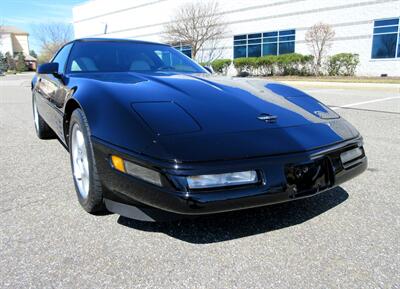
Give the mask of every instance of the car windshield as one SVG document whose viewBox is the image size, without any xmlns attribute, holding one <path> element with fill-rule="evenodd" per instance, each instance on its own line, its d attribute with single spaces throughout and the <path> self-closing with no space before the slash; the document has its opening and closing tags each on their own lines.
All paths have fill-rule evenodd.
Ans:
<svg viewBox="0 0 400 289">
<path fill-rule="evenodd" d="M 94 72 L 138 72 L 145 73 L 165 71 L 188 73 L 206 73 L 206 70 L 186 56 L 172 47 L 166 45 L 125 41 L 77 41 L 73 47 L 67 65 L 67 73 Z"/>
</svg>

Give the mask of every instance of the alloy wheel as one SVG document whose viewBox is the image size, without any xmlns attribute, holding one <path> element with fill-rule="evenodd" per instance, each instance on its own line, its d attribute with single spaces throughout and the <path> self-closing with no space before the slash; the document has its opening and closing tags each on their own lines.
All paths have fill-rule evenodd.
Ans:
<svg viewBox="0 0 400 289">
<path fill-rule="evenodd" d="M 73 126 L 71 136 L 72 137 L 71 142 L 71 149 L 73 168 L 73 176 L 77 185 L 79 193 L 83 199 L 87 199 L 89 192 L 89 184 L 90 180 L 89 175 L 89 166 L 86 147 L 85 140 L 84 136 L 78 124 L 76 122 Z"/>
</svg>

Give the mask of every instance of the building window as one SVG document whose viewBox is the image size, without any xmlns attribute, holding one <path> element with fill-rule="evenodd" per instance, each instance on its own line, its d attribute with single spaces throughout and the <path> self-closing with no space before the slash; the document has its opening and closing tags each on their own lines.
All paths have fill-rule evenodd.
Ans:
<svg viewBox="0 0 400 289">
<path fill-rule="evenodd" d="M 186 45 L 178 44 L 180 45 L 175 45 L 172 47 L 178 50 L 184 54 L 191 58 L 192 53 L 192 49 L 191 46 L 187 45 Z"/>
<path fill-rule="evenodd" d="M 262 42 L 261 38 L 262 34 L 260 33 L 256 33 L 258 34 L 251 34 L 247 35 L 247 56 L 250 57 L 257 57 L 261 56 L 262 50 L 261 45 L 262 47 Z"/>
<path fill-rule="evenodd" d="M 280 31 L 260 33 L 241 35 L 234 36 L 234 58 L 249 57 L 258 57 L 266 55 L 277 55 L 291 53 L 295 52 L 295 30 L 283 30 L 285 31 Z"/>
<path fill-rule="evenodd" d="M 399 18 L 392 18 L 394 19 L 376 20 L 374 23 L 373 37 L 372 50 L 372 59 L 376 59 L 393 58 L 400 57 L 400 39 L 399 22 Z"/>
</svg>

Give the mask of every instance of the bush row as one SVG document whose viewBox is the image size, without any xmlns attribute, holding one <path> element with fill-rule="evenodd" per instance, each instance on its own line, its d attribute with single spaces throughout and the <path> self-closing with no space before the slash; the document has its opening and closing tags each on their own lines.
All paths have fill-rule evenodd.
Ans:
<svg viewBox="0 0 400 289">
<path fill-rule="evenodd" d="M 276 55 L 271 55 L 260 57 L 240 58 L 234 59 L 233 63 L 239 74 L 247 73 L 251 75 L 261 76 L 274 75 L 310 75 L 312 71 L 313 57 L 308 55 L 303 55 L 296 53 L 290 53 L 292 54 L 287 54 L 275 56 Z"/>
<path fill-rule="evenodd" d="M 225 74 L 230 65 L 231 65 L 232 61 L 231 59 L 217 59 L 212 62 L 211 65 L 214 71 L 218 73 L 223 73 Z"/>
<path fill-rule="evenodd" d="M 296 53 L 292 53 L 277 56 L 273 55 L 258 57 L 238 58 L 233 60 L 227 59 L 218 59 L 212 62 L 211 65 L 215 72 L 219 73 L 226 74 L 229 67 L 233 62 L 234 66 L 238 72 L 238 75 L 268 76 L 279 75 L 291 75 L 306 76 L 314 74 L 314 58 L 310 55 L 304 55 Z M 359 63 L 359 58 L 357 54 L 345 53 L 341 53 L 328 57 L 325 72 L 326 73 L 332 76 L 351 76 L 355 74 L 355 71 Z"/>
</svg>

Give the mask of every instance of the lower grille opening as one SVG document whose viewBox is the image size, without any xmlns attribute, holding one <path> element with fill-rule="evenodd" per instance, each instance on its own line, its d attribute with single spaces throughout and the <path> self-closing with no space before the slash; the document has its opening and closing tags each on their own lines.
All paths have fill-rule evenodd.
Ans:
<svg viewBox="0 0 400 289">
<path fill-rule="evenodd" d="M 291 197 L 296 198 L 315 194 L 332 186 L 333 184 L 333 177 L 332 166 L 331 161 L 326 156 L 325 158 L 319 159 L 312 162 L 295 165 L 290 165 L 286 166 L 285 171 L 288 187 L 288 191 Z"/>
</svg>

